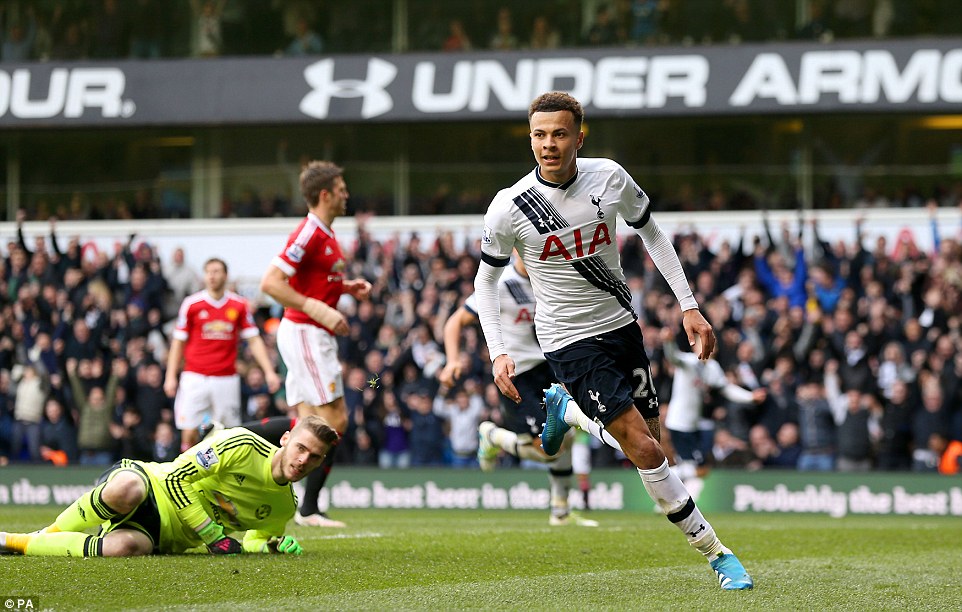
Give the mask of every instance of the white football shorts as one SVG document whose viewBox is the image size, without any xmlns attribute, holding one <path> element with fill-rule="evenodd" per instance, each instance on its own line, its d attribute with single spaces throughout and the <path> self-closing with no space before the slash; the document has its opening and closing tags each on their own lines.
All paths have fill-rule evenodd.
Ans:
<svg viewBox="0 0 962 612">
<path fill-rule="evenodd" d="M 185 371 L 180 374 L 179 383 L 174 405 L 175 425 L 179 430 L 195 429 L 206 421 L 222 423 L 227 428 L 241 425 L 241 414 L 240 410 L 241 396 L 240 376 L 236 374 L 228 376 L 206 376 L 195 372 Z"/>
<path fill-rule="evenodd" d="M 286 402 L 293 407 L 302 402 L 312 406 L 324 406 L 343 396 L 343 380 L 336 339 L 329 332 L 310 324 L 294 323 L 284 317 L 278 326 L 276 339 L 279 352 L 287 368 L 287 373 L 285 382 Z"/>
</svg>

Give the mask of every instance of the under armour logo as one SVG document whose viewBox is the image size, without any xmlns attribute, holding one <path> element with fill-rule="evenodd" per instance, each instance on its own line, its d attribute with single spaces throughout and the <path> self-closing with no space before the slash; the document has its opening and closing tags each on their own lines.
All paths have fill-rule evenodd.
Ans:
<svg viewBox="0 0 962 612">
<path fill-rule="evenodd" d="M 595 401 L 597 404 L 597 411 L 601 413 L 606 413 L 606 407 L 600 400 L 600 392 L 596 392 L 589 389 L 588 393 L 591 400 Z"/>
<path fill-rule="evenodd" d="M 592 204 L 598 208 L 597 213 L 597 217 L 602 220 L 605 216 L 604 212 L 602 212 L 601 207 L 601 197 L 596 197 L 592 195 L 589 195 Z"/>
<path fill-rule="evenodd" d="M 394 79 L 397 74 L 397 67 L 390 62 L 377 58 L 369 58 L 367 66 L 367 74 L 365 79 L 346 79 L 334 80 L 335 61 L 331 59 L 321 60 L 307 67 L 304 72 L 304 78 L 313 89 L 302 100 L 299 106 L 300 111 L 309 116 L 321 119 L 327 118 L 331 98 L 363 98 L 361 113 L 362 118 L 376 117 L 393 109 L 393 99 L 385 89 Z"/>
<path fill-rule="evenodd" d="M 548 217 L 539 219 L 539 225 L 542 227 L 547 227 L 547 225 L 553 223 L 553 216 L 549 215 Z"/>
<path fill-rule="evenodd" d="M 706 530 L 706 528 L 705 524 L 700 524 L 698 529 L 695 530 L 686 534 L 693 538 L 698 534 L 701 532 Z"/>
<path fill-rule="evenodd" d="M 657 398 L 653 397 L 649 399 L 649 409 L 654 409 L 658 407 L 659 403 Z"/>
</svg>

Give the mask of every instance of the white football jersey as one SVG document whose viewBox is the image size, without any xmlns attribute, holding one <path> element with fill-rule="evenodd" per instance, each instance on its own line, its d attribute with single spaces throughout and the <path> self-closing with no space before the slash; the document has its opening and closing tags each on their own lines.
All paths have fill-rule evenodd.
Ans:
<svg viewBox="0 0 962 612">
<path fill-rule="evenodd" d="M 529 279 L 518 272 L 513 265 L 509 265 L 498 280 L 498 293 L 500 302 L 502 335 L 506 350 L 514 361 L 516 374 L 525 373 L 546 361 L 539 344 L 534 325 L 536 300 Z M 473 293 L 464 304 L 465 309 L 478 317 L 476 298 Z"/>
<path fill-rule="evenodd" d="M 667 429 L 683 432 L 696 432 L 702 416 L 705 389 L 725 388 L 729 383 L 719 363 L 712 358 L 702 363 L 694 353 L 685 353 L 675 350 L 673 360 L 675 366 L 671 396 L 664 425 Z"/>
<path fill-rule="evenodd" d="M 753 402 L 753 396 L 751 391 L 731 383 L 726 376 L 720 364 L 713 357 L 703 362 L 695 354 L 681 351 L 672 342 L 665 345 L 665 356 L 675 366 L 670 403 L 664 421 L 665 428 L 675 431 L 686 432 L 698 431 L 702 416 L 705 389 L 718 389 L 726 399 L 734 402 L 747 404 Z"/>
<path fill-rule="evenodd" d="M 624 168 L 612 160 L 601 158 L 578 158 L 576 176 L 561 185 L 544 180 L 536 168 L 511 187 L 500 191 L 493 200 L 486 214 L 481 247 L 483 261 L 494 266 L 504 266 L 516 247 L 526 265 L 537 302 L 535 321 L 538 339 L 544 352 L 554 351 L 583 338 L 621 328 L 638 318 L 631 305 L 631 295 L 621 267 L 616 230 L 618 213 L 630 226 L 640 228 L 650 220 L 649 199 Z"/>
</svg>

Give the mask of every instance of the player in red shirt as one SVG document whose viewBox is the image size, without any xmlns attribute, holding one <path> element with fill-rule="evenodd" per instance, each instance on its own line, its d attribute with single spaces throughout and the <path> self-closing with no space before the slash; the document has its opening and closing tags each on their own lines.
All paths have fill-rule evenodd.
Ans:
<svg viewBox="0 0 962 612">
<path fill-rule="evenodd" d="M 246 300 L 237 294 L 226 290 L 227 267 L 223 259 L 211 258 L 204 265 L 205 289 L 184 299 L 180 308 L 169 353 L 164 389 L 168 397 L 174 398 L 175 425 L 182 431 L 182 448 L 189 448 L 199 441 L 198 427 L 206 421 L 222 423 L 226 428 L 241 424 L 241 386 L 236 367 L 239 340 L 246 340 L 254 358 L 263 371 L 270 392 L 280 388 L 280 380 L 271 362 L 265 345 L 254 322 Z M 178 373 L 183 359 L 184 367 L 178 380 Z"/>
<path fill-rule="evenodd" d="M 289 237 L 283 251 L 273 259 L 262 279 L 261 290 L 286 308 L 277 330 L 278 349 L 288 368 L 285 385 L 288 404 L 296 407 L 298 418 L 313 414 L 321 416 L 340 434 L 347 428 L 348 416 L 343 394 L 343 380 L 335 335 L 347 335 L 349 330 L 346 318 L 337 310 L 337 304 L 343 292 L 359 300 L 369 299 L 371 284 L 364 279 L 346 280 L 344 276 L 346 264 L 331 226 L 334 219 L 345 214 L 349 193 L 340 167 L 328 161 L 311 161 L 300 174 L 301 191 L 308 208 L 308 214 Z M 300 525 L 342 527 L 343 523 L 329 519 L 319 511 L 317 503 L 319 494 L 329 473 L 336 446 L 327 456 L 323 465 L 306 479 L 303 500 L 294 520 Z"/>
</svg>

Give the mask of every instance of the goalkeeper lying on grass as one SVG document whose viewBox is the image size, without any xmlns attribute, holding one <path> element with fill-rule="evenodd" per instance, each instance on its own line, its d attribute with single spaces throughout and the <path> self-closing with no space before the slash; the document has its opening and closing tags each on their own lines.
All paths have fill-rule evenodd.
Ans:
<svg viewBox="0 0 962 612">
<path fill-rule="evenodd" d="M 302 479 L 319 466 L 338 436 L 321 417 L 311 416 L 301 420 L 280 439 L 280 449 L 244 428 L 227 429 L 213 434 L 169 463 L 152 463 L 123 459 L 98 479 L 98 484 L 63 511 L 51 526 L 31 534 L 0 533 L 0 550 L 31 555 L 62 556 L 130 556 L 183 552 L 203 546 L 212 554 L 261 553 L 301 554 L 301 547 L 294 538 L 283 534 L 298 505 L 291 483 Z M 226 535 L 232 532 L 244 532 L 242 543 Z M 94 536 L 83 531 L 102 525 L 101 534 Z"/>
</svg>

